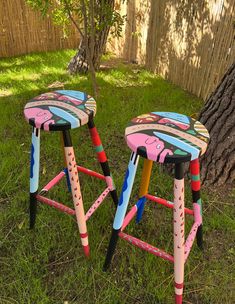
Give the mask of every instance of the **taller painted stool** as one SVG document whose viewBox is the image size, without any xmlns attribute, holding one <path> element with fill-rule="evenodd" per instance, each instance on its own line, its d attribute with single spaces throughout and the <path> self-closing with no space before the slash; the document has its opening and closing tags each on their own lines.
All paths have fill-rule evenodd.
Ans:
<svg viewBox="0 0 235 304">
<path fill-rule="evenodd" d="M 206 151 L 209 135 L 205 127 L 199 122 L 191 118 L 184 115 L 170 112 L 151 112 L 137 117 L 132 120 L 126 129 L 125 134 L 127 144 L 132 151 L 117 209 L 113 225 L 113 229 L 110 241 L 104 266 L 105 271 L 109 266 L 119 237 L 138 247 L 164 259 L 174 263 L 175 290 L 175 303 L 182 303 L 183 286 L 184 276 L 184 265 L 187 259 L 196 236 L 198 245 L 202 248 L 202 206 L 200 192 L 199 157 Z M 174 254 L 172 255 L 143 241 L 125 233 L 124 230 L 137 212 L 137 223 L 141 219 L 144 207 L 147 201 L 152 201 L 173 209 Z M 148 193 L 150 179 L 153 162 L 164 163 L 173 163 L 175 167 L 174 192 L 174 203 L 155 196 Z M 132 189 L 140 156 L 144 158 L 144 164 L 139 195 L 139 199 L 126 215 L 127 207 L 129 202 Z M 193 210 L 184 207 L 184 162 L 190 162 L 191 184 L 193 203 Z M 184 230 L 185 224 L 185 213 L 194 216 L 194 222 L 188 237 L 185 242 Z"/>
<path fill-rule="evenodd" d="M 34 98 L 27 103 L 24 109 L 24 114 L 26 119 L 33 128 L 32 133 L 32 140 L 30 174 L 30 229 L 35 226 L 37 203 L 38 201 L 54 207 L 65 213 L 72 215 L 76 215 L 77 222 L 85 255 L 89 256 L 89 251 L 88 236 L 86 222 L 97 208 L 98 208 L 109 192 L 115 204 L 117 205 L 118 200 L 114 183 L 110 171 L 107 158 L 104 150 L 97 130 L 95 126 L 93 118 L 96 113 L 96 102 L 92 97 L 82 92 L 69 90 L 58 90 L 58 91 L 42 94 Z M 40 129 L 47 131 L 60 131 L 62 135 L 62 139 L 64 154 L 65 166 L 63 170 L 38 192 L 39 182 L 40 135 Z M 81 126 L 87 124 L 90 132 L 91 139 L 95 148 L 96 153 L 103 172 L 103 175 L 83 167 L 77 166 L 70 134 L 70 130 Z M 105 189 L 91 207 L 85 215 L 79 180 L 78 172 L 82 172 L 89 175 L 105 181 L 107 185 Z M 66 176 L 69 189 L 72 193 L 74 209 L 43 196 L 64 177 Z"/>
</svg>

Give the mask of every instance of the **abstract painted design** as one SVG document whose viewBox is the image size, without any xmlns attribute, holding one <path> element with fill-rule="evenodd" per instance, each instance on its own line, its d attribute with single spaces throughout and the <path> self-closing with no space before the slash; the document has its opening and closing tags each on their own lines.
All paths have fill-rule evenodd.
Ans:
<svg viewBox="0 0 235 304">
<path fill-rule="evenodd" d="M 162 163 L 171 163 L 184 162 L 196 159 L 201 155 L 205 153 L 209 139 L 209 135 L 207 130 L 200 122 L 195 120 L 192 118 L 185 115 L 172 112 L 152 112 L 150 113 L 141 115 L 133 119 L 132 119 L 125 132 L 126 139 L 127 143 L 131 150 L 148 159 Z"/>
<path fill-rule="evenodd" d="M 82 92 L 70 90 L 60 90 L 56 91 L 42 94 L 34 98 L 27 103 L 24 109 L 24 114 L 27 121 L 34 127 L 48 131 L 61 131 L 75 128 L 88 123 L 90 116 L 94 117 L 96 113 L 96 103 L 94 98 Z"/>
<path fill-rule="evenodd" d="M 38 190 L 39 178 L 39 170 L 40 150 L 40 130 L 34 128 L 32 134 L 31 154 L 30 171 L 30 193 L 34 193 Z"/>
<path fill-rule="evenodd" d="M 185 248 L 184 239 L 184 186 L 184 179 L 174 179 L 174 212 L 173 216 L 174 222 L 174 266 L 175 288 L 175 295 L 176 303 L 182 303 L 183 286 L 184 276 L 184 252 Z"/>
</svg>

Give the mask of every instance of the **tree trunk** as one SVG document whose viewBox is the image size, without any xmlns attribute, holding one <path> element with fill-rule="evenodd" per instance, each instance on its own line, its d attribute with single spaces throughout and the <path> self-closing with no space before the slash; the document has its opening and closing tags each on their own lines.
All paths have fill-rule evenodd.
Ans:
<svg viewBox="0 0 235 304">
<path fill-rule="evenodd" d="M 204 124 L 208 130 L 210 135 L 210 140 L 207 151 L 201 160 L 202 169 L 201 170 L 201 175 L 202 181 L 207 185 L 214 185 L 219 186 L 227 184 L 228 185 L 232 184 L 235 180 L 235 62 L 229 69 L 214 92 L 207 101 L 199 116 L 200 122 Z"/>
<path fill-rule="evenodd" d="M 92 46 L 92 38 L 88 35 L 88 45 L 89 49 L 94 49 L 92 59 L 93 65 L 96 71 L 100 66 L 101 58 L 105 51 L 106 45 L 107 40 L 110 28 L 108 24 L 105 26 L 102 25 L 105 23 L 106 16 L 106 12 L 104 7 L 99 3 L 99 10 L 98 15 L 99 17 L 97 22 L 101 24 L 102 27 L 102 30 L 96 32 L 95 37 L 94 46 Z M 86 51 L 86 46 L 85 39 L 82 39 L 77 52 L 71 60 L 68 65 L 68 71 L 72 74 L 83 72 L 87 72 L 89 68 L 87 52 Z M 114 0 L 106 0 L 104 5 L 107 5 L 114 9 Z"/>
</svg>

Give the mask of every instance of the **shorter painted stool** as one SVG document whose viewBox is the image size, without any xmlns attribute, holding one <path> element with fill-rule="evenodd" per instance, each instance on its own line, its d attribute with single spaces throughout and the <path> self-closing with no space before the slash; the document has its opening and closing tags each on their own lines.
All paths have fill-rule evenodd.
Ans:
<svg viewBox="0 0 235 304">
<path fill-rule="evenodd" d="M 164 259 L 174 263 L 175 290 L 175 303 L 182 303 L 183 286 L 184 276 L 184 265 L 187 259 L 196 236 L 198 245 L 202 248 L 202 207 L 200 193 L 199 158 L 206 151 L 209 135 L 205 127 L 199 122 L 191 118 L 184 115 L 170 112 L 153 112 L 151 113 L 142 115 L 132 119 L 125 132 L 127 144 L 132 151 L 117 209 L 113 225 L 113 229 L 110 241 L 104 266 L 104 270 L 108 270 L 119 237 L 138 247 Z M 174 252 L 173 256 L 143 241 L 125 233 L 124 230 L 137 212 L 137 223 L 141 219 L 145 204 L 147 200 L 152 201 L 173 209 Z M 174 192 L 174 201 L 173 203 L 161 198 L 148 194 L 148 190 L 153 161 L 161 163 L 173 163 L 175 167 Z M 138 201 L 126 215 L 127 207 L 129 202 L 139 160 L 139 156 L 145 158 Z M 191 184 L 193 203 L 193 211 L 184 207 L 184 162 L 190 162 Z M 188 237 L 185 242 L 184 230 L 185 224 L 185 213 L 194 216 L 194 223 Z"/>
<path fill-rule="evenodd" d="M 65 213 L 72 215 L 76 215 L 77 222 L 85 255 L 89 255 L 88 233 L 87 232 L 86 222 L 97 208 L 98 208 L 109 192 L 116 206 L 118 201 L 116 191 L 110 171 L 107 158 L 105 153 L 98 133 L 93 120 L 96 113 L 96 102 L 92 97 L 82 92 L 69 90 L 58 90 L 60 91 L 51 92 L 39 95 L 28 102 L 24 109 L 24 115 L 29 124 L 33 126 L 32 135 L 31 157 L 30 176 L 30 229 L 35 226 L 37 203 L 38 201 L 54 207 Z M 64 154 L 65 168 L 55 177 L 38 193 L 39 179 L 40 138 L 40 129 L 47 131 L 60 131 L 62 134 L 62 139 Z M 79 127 L 88 123 L 90 135 L 102 169 L 103 175 L 83 167 L 77 166 L 70 134 L 70 129 Z M 80 187 L 78 172 L 84 173 L 102 180 L 106 181 L 107 187 L 93 204 L 86 214 L 84 212 L 83 202 Z M 64 177 L 66 175 L 68 187 L 72 193 L 74 209 L 68 207 L 62 204 L 43 196 Z"/>
</svg>

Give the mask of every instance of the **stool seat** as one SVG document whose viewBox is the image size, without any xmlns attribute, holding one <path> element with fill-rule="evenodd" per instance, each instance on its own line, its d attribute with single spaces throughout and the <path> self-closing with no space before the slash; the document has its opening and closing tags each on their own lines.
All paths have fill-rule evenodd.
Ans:
<svg viewBox="0 0 235 304">
<path fill-rule="evenodd" d="M 132 151 L 145 158 L 162 163 L 178 163 L 198 159 L 200 155 L 205 153 L 209 139 L 209 134 L 206 128 L 198 121 L 185 115 L 172 112 L 149 112 L 151 113 L 141 115 L 131 120 L 131 121 L 125 131 L 125 135 L 127 144 Z"/>
<path fill-rule="evenodd" d="M 96 103 L 93 97 L 90 96 L 85 93 L 79 91 L 69 90 L 57 90 L 59 91 L 50 92 L 42 94 L 32 99 L 25 105 L 24 112 L 25 117 L 29 124 L 37 128 L 43 129 L 47 131 L 62 131 L 79 127 L 88 123 L 90 117 L 94 117 L 96 113 Z"/>
</svg>

